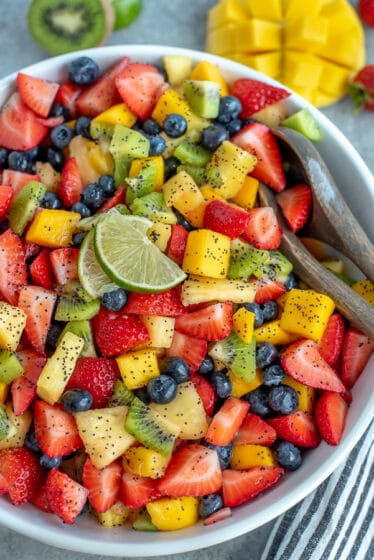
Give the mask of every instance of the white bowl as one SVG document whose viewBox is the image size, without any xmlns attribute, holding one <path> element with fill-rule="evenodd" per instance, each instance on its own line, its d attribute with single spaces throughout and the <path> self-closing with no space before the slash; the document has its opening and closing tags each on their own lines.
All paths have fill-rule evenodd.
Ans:
<svg viewBox="0 0 374 560">
<path fill-rule="evenodd" d="M 323 443 L 316 449 L 308 452 L 301 469 L 284 476 L 276 486 L 247 504 L 234 509 L 232 518 L 206 528 L 201 524 L 180 531 L 155 533 L 139 532 L 126 528 L 104 529 L 92 518 L 86 516 L 78 519 L 74 526 L 65 525 L 54 515 L 44 514 L 32 506 L 15 507 L 5 498 L 0 498 L 0 523 L 22 534 L 50 545 L 70 550 L 107 556 L 129 557 L 154 556 L 185 552 L 218 544 L 255 529 L 281 514 L 301 500 L 319 485 L 347 456 L 367 428 L 373 415 L 374 405 L 374 394 L 369 377 L 374 374 L 374 361 L 373 357 L 353 389 L 353 402 L 350 408 L 343 440 L 336 448 Z M 372 215 L 374 204 L 374 185 L 373 176 L 362 159 L 344 136 L 327 118 L 297 95 L 292 95 L 289 101 L 291 108 L 296 109 L 307 106 L 315 116 L 324 134 L 324 139 L 317 146 L 329 167 L 346 200 L 370 237 L 374 239 L 374 226 Z M 229 83 L 239 77 L 252 77 L 278 85 L 275 81 L 242 65 L 201 52 L 162 46 L 123 46 L 94 48 L 83 52 L 96 60 L 104 70 L 121 57 L 128 54 L 133 60 L 155 63 L 160 62 L 163 55 L 180 54 L 189 56 L 196 63 L 204 58 L 218 65 Z M 79 54 L 72 53 L 47 60 L 23 69 L 25 73 L 52 80 L 67 79 L 66 63 Z M 0 81 L 0 107 L 14 88 L 15 74 Z"/>
</svg>

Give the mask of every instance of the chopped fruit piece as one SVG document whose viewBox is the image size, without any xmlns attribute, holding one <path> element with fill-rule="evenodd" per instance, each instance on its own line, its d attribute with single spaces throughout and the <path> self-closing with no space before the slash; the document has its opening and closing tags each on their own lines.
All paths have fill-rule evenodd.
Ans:
<svg viewBox="0 0 374 560">
<path fill-rule="evenodd" d="M 281 88 L 267 84 L 265 82 L 247 78 L 243 78 L 235 81 L 232 87 L 231 94 L 239 99 L 242 105 L 241 118 L 246 119 L 250 117 L 255 113 L 290 96 L 290 92 L 282 88 Z"/>
<path fill-rule="evenodd" d="M 239 429 L 249 409 L 249 403 L 234 397 L 229 397 L 224 403 L 217 413 L 215 414 L 206 434 L 205 439 L 207 442 L 222 446 L 226 445 L 232 441 L 236 433 Z"/>
<path fill-rule="evenodd" d="M 233 507 L 246 502 L 253 498 L 263 491 L 277 482 L 279 478 L 283 473 L 283 469 L 278 467 L 253 467 L 248 470 L 242 471 L 227 469 L 223 471 L 223 485 L 222 492 L 224 505 L 227 507 Z"/>
<path fill-rule="evenodd" d="M 73 119 L 76 117 L 76 109 L 75 105 L 76 101 L 80 95 L 82 88 L 70 82 L 63 82 L 60 86 L 55 98 L 55 102 L 60 104 L 67 109 L 69 113 L 69 117 Z"/>
<path fill-rule="evenodd" d="M 276 300 L 281 296 L 286 293 L 286 289 L 284 285 L 277 281 L 266 278 L 260 278 L 254 283 L 256 287 L 255 299 L 253 300 L 258 304 L 262 304 L 272 300 Z"/>
<path fill-rule="evenodd" d="M 254 330 L 255 315 L 253 312 L 249 311 L 243 306 L 238 309 L 234 314 L 232 318 L 233 320 L 233 328 L 238 337 L 244 342 L 248 344 L 252 341 Z"/>
<path fill-rule="evenodd" d="M 232 516 L 232 511 L 230 507 L 225 507 L 218 510 L 216 511 L 204 519 L 203 523 L 206 527 L 217 522 L 227 519 Z"/>
<path fill-rule="evenodd" d="M 72 479 L 65 473 L 61 472 L 56 469 L 52 469 L 49 473 L 46 482 L 46 491 L 48 502 L 53 513 L 59 516 L 65 523 L 70 524 L 74 523 L 75 519 L 81 512 L 86 502 L 89 492 L 80 484 Z"/>
<path fill-rule="evenodd" d="M 13 428 L 9 435 L 4 439 L 0 439 L 0 449 L 8 449 L 14 447 L 19 448 L 23 446 L 25 442 L 26 436 L 30 428 L 32 421 L 32 415 L 30 411 L 26 411 L 26 412 L 20 415 L 16 416 L 13 410 L 11 402 L 4 405 L 4 410 L 11 426 Z"/>
<path fill-rule="evenodd" d="M 281 192 L 277 196 L 277 201 L 288 224 L 292 231 L 296 232 L 304 226 L 308 220 L 312 204 L 312 192 L 310 186 L 303 184 L 298 184 Z"/>
<path fill-rule="evenodd" d="M 241 470 L 246 470 L 253 467 L 262 466 L 275 467 L 277 464 L 272 450 L 265 446 L 257 444 L 239 444 L 241 445 L 234 444 L 233 449 L 232 456 L 230 464 L 231 468 Z"/>
<path fill-rule="evenodd" d="M 57 92 L 60 87 L 58 83 L 52 82 L 19 72 L 16 80 L 19 93 L 24 103 L 35 113 L 43 117 L 48 117 Z"/>
<path fill-rule="evenodd" d="M 34 284 L 48 290 L 52 289 L 54 281 L 49 256 L 49 252 L 46 248 L 41 250 L 39 254 L 35 258 L 29 266 L 29 270 L 33 284 Z"/>
<path fill-rule="evenodd" d="M 72 244 L 72 236 L 81 217 L 80 213 L 56 209 L 41 209 L 35 216 L 26 234 L 26 241 L 32 242 L 45 247 L 53 248 L 66 247 Z"/>
<path fill-rule="evenodd" d="M 353 328 L 349 328 L 346 333 L 344 340 L 342 352 L 341 380 L 349 390 L 353 386 L 361 374 L 374 350 L 374 341 L 369 339 L 366 335 Z"/>
<path fill-rule="evenodd" d="M 51 291 L 37 286 L 30 286 L 25 286 L 20 290 L 18 304 L 19 308 L 23 310 L 27 318 L 25 327 L 25 331 L 32 345 L 38 353 L 43 354 L 45 350 L 45 345 L 54 309 L 55 303 L 57 299 L 57 295 Z"/>
<path fill-rule="evenodd" d="M 358 5 L 358 11 L 360 16 L 365 23 L 369 26 L 374 26 L 374 6 L 372 0 L 359 0 Z"/>
<path fill-rule="evenodd" d="M 175 329 L 179 332 L 200 338 L 210 341 L 220 340 L 226 338 L 230 333 L 232 326 L 232 303 L 218 303 L 206 307 L 202 309 L 181 315 L 175 319 Z"/>
<path fill-rule="evenodd" d="M 183 305 L 185 306 L 213 301 L 219 301 L 223 302 L 230 301 L 234 303 L 245 303 L 253 301 L 256 293 L 256 287 L 254 283 L 250 283 L 239 280 L 210 278 L 191 275 L 185 281 L 182 286 L 182 293 L 181 297 Z"/>
<path fill-rule="evenodd" d="M 148 332 L 150 339 L 147 345 L 153 348 L 170 348 L 174 333 L 174 327 L 175 319 L 172 317 L 166 317 L 158 315 L 141 315 L 141 320 Z"/>
<path fill-rule="evenodd" d="M 166 253 L 168 257 L 181 266 L 182 265 L 185 252 L 187 239 L 188 235 L 188 231 L 180 224 L 173 224 L 171 227 L 171 234 L 168 240 L 167 244 Z"/>
<path fill-rule="evenodd" d="M 298 410 L 302 411 L 309 414 L 313 413 L 314 409 L 316 394 L 316 390 L 313 388 L 303 384 L 288 376 L 286 376 L 282 383 L 289 386 L 293 388 L 297 394 L 298 398 Z"/>
<path fill-rule="evenodd" d="M 15 193 L 12 187 L 4 185 L 0 185 L 0 220 L 2 220 L 6 215 L 10 206 L 12 200 Z"/>
<path fill-rule="evenodd" d="M 343 433 L 345 425 L 345 421 L 348 410 L 348 405 L 341 395 L 337 393 L 326 391 L 322 395 L 316 402 L 314 414 L 317 427 L 323 439 L 330 445 L 337 445 L 340 443 Z"/>
<path fill-rule="evenodd" d="M 19 343 L 26 323 L 27 317 L 25 313 L 20 309 L 0 300 L 0 349 L 12 352 L 16 351 Z"/>
<path fill-rule="evenodd" d="M 198 229 L 190 232 L 187 239 L 186 248 L 182 265 L 182 269 L 187 273 L 214 278 L 225 278 L 228 270 L 230 255 L 230 237 L 213 231 L 209 229 Z"/>
<path fill-rule="evenodd" d="M 180 530 L 195 524 L 198 520 L 198 500 L 193 497 L 180 497 L 178 498 L 161 498 L 147 504 L 146 508 L 151 518 L 153 526 L 159 530 L 166 531 Z"/>
<path fill-rule="evenodd" d="M 130 293 L 124 310 L 125 313 L 151 315 L 159 315 L 172 317 L 176 317 L 184 313 L 185 309 L 181 302 L 178 288 L 173 288 L 164 292 L 150 294 Z"/>
<path fill-rule="evenodd" d="M 328 320 L 324 331 L 318 345 L 318 349 L 321 355 L 330 366 L 333 366 L 337 361 L 342 349 L 345 331 L 345 326 L 343 317 L 338 313 L 333 313 Z"/>
<path fill-rule="evenodd" d="M 195 386 L 201 400 L 203 404 L 205 412 L 207 416 L 212 416 L 214 410 L 214 406 L 216 401 L 216 394 L 211 384 L 202 376 L 196 373 L 191 373 L 191 381 Z"/>
<path fill-rule="evenodd" d="M 115 382 L 121 377 L 115 361 L 111 359 L 92 357 L 79 357 L 76 363 L 72 374 L 65 388 L 70 389 L 77 388 L 89 391 L 93 398 L 92 408 L 102 408 L 108 405 L 109 398 L 112 396 Z"/>
<path fill-rule="evenodd" d="M 156 350 L 151 349 L 146 349 L 133 352 L 129 352 L 122 354 L 116 358 L 116 361 L 126 387 L 131 390 L 146 386 L 151 379 L 158 376 L 160 373 L 158 365 Z"/>
<path fill-rule="evenodd" d="M 31 149 L 38 145 L 46 135 L 49 129 L 39 122 L 38 118 L 22 101 L 18 93 L 13 93 L 1 110 L 0 115 L 0 145 L 11 150 L 18 150 L 22 151 Z"/>
<path fill-rule="evenodd" d="M 157 482 L 151 478 L 138 475 L 126 472 L 122 476 L 122 500 L 125 506 L 133 508 L 140 508 L 150 503 L 151 500 L 159 497 L 159 493 L 157 490 Z"/>
<path fill-rule="evenodd" d="M 297 412 L 275 418 L 270 418 L 266 421 L 275 429 L 278 438 L 285 440 L 299 447 L 313 448 L 318 447 L 321 439 L 312 416 L 301 411 L 295 411 Z"/>
<path fill-rule="evenodd" d="M 98 513 L 104 513 L 118 501 L 121 488 L 121 478 L 122 470 L 120 465 L 115 462 L 102 469 L 97 469 L 88 457 L 83 468 L 82 479 L 83 485 L 88 491 L 88 499 L 91 505 Z"/>
<path fill-rule="evenodd" d="M 11 448 L 0 450 L 0 475 L 7 482 L 7 491 L 12 503 L 19 506 L 30 500 L 34 495 L 42 484 L 43 474 L 37 458 L 32 452 L 25 448 Z"/>
<path fill-rule="evenodd" d="M 56 283 L 60 285 L 64 285 L 72 281 L 78 280 L 78 263 L 79 249 L 67 247 L 54 249 L 49 255 L 51 266 Z"/>
<path fill-rule="evenodd" d="M 204 228 L 206 228 L 228 236 L 233 239 L 242 234 L 247 228 L 250 216 L 247 212 L 237 207 L 222 200 L 216 199 L 209 202 L 205 208 L 204 219 Z"/>
<path fill-rule="evenodd" d="M 38 355 L 34 350 L 25 350 L 23 351 L 17 352 L 17 356 L 23 368 L 23 374 L 15 379 L 12 383 L 11 389 L 12 395 L 12 401 L 14 413 L 18 416 L 24 413 L 29 407 L 36 396 L 36 384 L 42 370 L 46 361 L 46 357 Z"/>
<path fill-rule="evenodd" d="M 249 412 L 242 423 L 238 432 L 233 441 L 234 445 L 253 444 L 264 446 L 271 446 L 274 442 L 276 438 L 276 431 L 268 423 L 257 415 Z"/>
<path fill-rule="evenodd" d="M 193 372 L 197 371 L 207 352 L 207 344 L 206 340 L 194 338 L 194 337 L 175 331 L 174 334 L 171 346 L 167 350 L 167 356 L 171 357 L 174 356 L 181 357 L 188 365 Z"/>
<path fill-rule="evenodd" d="M 0 268 L 1 272 L 0 279 L 0 292 L 9 304 L 17 305 L 19 290 L 26 284 L 27 278 L 27 272 L 26 267 L 24 246 L 19 236 L 9 229 L 0 235 Z"/>
<path fill-rule="evenodd" d="M 170 459 L 169 457 L 165 457 L 156 451 L 140 445 L 130 447 L 123 456 L 123 466 L 126 471 L 139 476 L 149 477 L 153 479 L 160 478 L 164 473 L 168 464 Z"/>
<path fill-rule="evenodd" d="M 41 178 L 37 175 L 26 173 L 20 171 L 16 171 L 11 169 L 4 169 L 2 172 L 2 184 L 12 187 L 14 194 L 17 194 L 27 183 L 31 181 L 35 181 L 40 182 Z"/>
<path fill-rule="evenodd" d="M 274 210 L 270 207 L 263 207 L 259 208 L 253 208 L 248 210 L 249 220 L 247 227 L 243 232 L 243 236 L 250 244 L 259 249 L 277 249 L 280 245 L 281 241 L 282 231 L 275 214 Z"/>
<path fill-rule="evenodd" d="M 57 404 L 52 406 L 41 400 L 35 401 L 34 414 L 35 435 L 38 444 L 43 453 L 49 457 L 60 457 L 68 455 L 73 452 L 82 447 L 82 441 L 78 433 L 76 423 L 72 415 L 64 411 L 61 405 Z"/>
<path fill-rule="evenodd" d="M 353 290 L 357 292 L 362 297 L 372 305 L 374 306 L 374 283 L 369 280 L 370 279 L 367 279 L 359 281 L 356 282 L 351 286 Z"/>
<path fill-rule="evenodd" d="M 71 157 L 66 161 L 62 170 L 61 178 L 61 182 L 57 191 L 58 196 L 60 197 L 65 207 L 69 208 L 75 203 L 80 201 L 80 197 L 84 186 L 79 172 L 79 168 L 75 158 Z"/>
</svg>

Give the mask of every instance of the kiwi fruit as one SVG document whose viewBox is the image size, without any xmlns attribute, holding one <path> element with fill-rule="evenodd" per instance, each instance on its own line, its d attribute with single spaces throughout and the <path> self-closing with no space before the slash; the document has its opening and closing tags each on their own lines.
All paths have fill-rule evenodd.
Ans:
<svg viewBox="0 0 374 560">
<path fill-rule="evenodd" d="M 132 214 L 148 218 L 154 221 L 159 221 L 168 224 L 175 224 L 177 220 L 176 216 L 170 208 L 165 205 L 163 194 L 160 192 L 152 192 L 139 198 L 135 198 L 130 205 L 130 207 Z"/>
<path fill-rule="evenodd" d="M 114 21 L 114 12 L 110 0 L 32 0 L 28 14 L 28 23 L 31 34 L 37 43 L 51 55 L 56 55 L 93 47 L 103 44 L 113 29 Z"/>
<path fill-rule="evenodd" d="M 0 440 L 6 439 L 9 435 L 10 431 L 10 424 L 9 419 L 5 410 L 1 405 L 0 408 Z"/>
<path fill-rule="evenodd" d="M 208 164 L 212 157 L 212 152 L 204 148 L 200 145 L 192 143 L 189 139 L 185 139 L 175 148 L 173 155 L 183 164 L 187 164 L 193 166 L 200 167 L 204 167 Z"/>
<path fill-rule="evenodd" d="M 55 313 L 55 321 L 76 321 L 89 320 L 95 316 L 98 312 L 100 307 L 100 299 L 95 299 L 88 302 L 73 296 L 64 295 L 59 297 Z"/>
<path fill-rule="evenodd" d="M 109 407 L 124 406 L 129 406 L 135 397 L 133 393 L 127 388 L 121 380 L 117 380 L 114 385 L 113 393 L 109 401 Z"/>
<path fill-rule="evenodd" d="M 29 181 L 14 197 L 11 203 L 8 214 L 9 224 L 13 231 L 19 235 L 23 234 L 24 230 L 33 217 L 34 213 L 43 197 L 46 191 L 46 187 L 43 183 L 36 181 Z"/>
<path fill-rule="evenodd" d="M 78 336 L 84 340 L 84 345 L 80 355 L 82 357 L 95 357 L 97 356 L 94 344 L 92 332 L 91 327 L 89 321 L 85 320 L 76 320 L 72 321 L 69 321 L 65 326 L 59 338 L 58 343 L 62 339 L 66 332 L 70 332 Z"/>
<path fill-rule="evenodd" d="M 191 165 L 179 165 L 177 168 L 177 173 L 184 171 L 190 175 L 195 182 L 199 187 L 205 185 L 207 182 L 204 168 Z"/>
<path fill-rule="evenodd" d="M 254 336 L 249 344 L 244 342 L 237 336 L 235 332 L 232 332 L 227 339 L 216 342 L 209 351 L 209 355 L 215 360 L 223 364 L 236 375 L 249 383 L 254 379 L 256 372 L 256 342 Z"/>
<path fill-rule="evenodd" d="M 205 118 L 216 118 L 219 112 L 220 96 L 220 87 L 218 83 L 207 81 L 185 80 L 184 85 L 184 94 L 192 110 L 197 116 Z"/>
<path fill-rule="evenodd" d="M 235 279 L 247 279 L 251 274 L 260 279 L 264 277 L 284 283 L 292 270 L 292 263 L 280 252 L 276 250 L 262 250 L 254 248 L 250 244 L 243 242 L 238 239 L 234 239 L 230 245 L 230 264 L 228 274 L 228 278 Z"/>
<path fill-rule="evenodd" d="M 158 531 L 157 527 L 152 523 L 151 517 L 147 511 L 148 510 L 144 510 L 140 511 L 137 517 L 132 526 L 134 530 L 143 531 Z"/>
<path fill-rule="evenodd" d="M 23 368 L 16 354 L 7 350 L 0 350 L 0 381 L 7 384 L 11 383 L 15 378 L 23 374 Z"/>
</svg>

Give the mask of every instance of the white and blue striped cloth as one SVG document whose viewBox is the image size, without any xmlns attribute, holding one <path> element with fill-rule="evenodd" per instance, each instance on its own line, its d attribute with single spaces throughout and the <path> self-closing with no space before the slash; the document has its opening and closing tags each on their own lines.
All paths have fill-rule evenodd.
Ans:
<svg viewBox="0 0 374 560">
<path fill-rule="evenodd" d="M 325 481 L 312 493 L 300 503 L 278 518 L 269 537 L 268 543 L 260 560 L 374 560 L 374 422 L 373 422 L 345 462 Z"/>
</svg>

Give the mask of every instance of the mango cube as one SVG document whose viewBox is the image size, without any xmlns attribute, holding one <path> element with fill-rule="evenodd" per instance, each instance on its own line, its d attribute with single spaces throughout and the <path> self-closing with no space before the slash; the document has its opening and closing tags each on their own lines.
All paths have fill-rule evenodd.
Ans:
<svg viewBox="0 0 374 560">
<path fill-rule="evenodd" d="M 181 171 L 172 177 L 162 186 L 162 190 L 165 202 L 167 206 L 176 208 L 181 213 L 184 215 L 188 211 L 193 210 L 201 204 L 205 200 L 199 188 L 191 176 L 186 171 Z"/>
<path fill-rule="evenodd" d="M 233 328 L 238 337 L 246 343 L 249 344 L 251 341 L 253 336 L 254 328 L 255 317 L 254 313 L 248 310 L 244 307 L 240 307 L 233 315 Z"/>
<path fill-rule="evenodd" d="M 328 30 L 328 19 L 319 15 L 309 15 L 306 19 L 305 16 L 286 22 L 285 33 L 285 45 L 287 49 L 292 49 L 296 50 L 314 52 L 323 45 L 326 41 Z"/>
<path fill-rule="evenodd" d="M 265 446 L 254 444 L 244 444 L 242 445 L 234 445 L 231 460 L 231 468 L 241 470 L 259 466 L 266 466 L 273 467 L 277 465 L 277 463 L 272 450 Z"/>
<path fill-rule="evenodd" d="M 130 472 L 137 475 L 148 477 L 154 479 L 161 477 L 163 475 L 170 460 L 170 457 L 166 457 L 162 455 L 157 451 L 143 446 L 139 446 L 133 447 L 132 445 L 125 453 L 123 457 L 123 465 L 126 472 Z"/>
<path fill-rule="evenodd" d="M 81 217 L 79 213 L 70 211 L 49 209 L 43 209 L 36 214 L 26 234 L 26 241 L 35 243 L 44 247 L 53 248 L 66 247 L 72 244 L 72 236 Z"/>
<path fill-rule="evenodd" d="M 159 530 L 166 531 L 170 531 L 182 529 L 188 527 L 197 523 L 198 519 L 198 510 L 199 500 L 194 497 L 183 497 L 179 498 L 163 498 L 147 503 L 146 508 L 151 517 L 152 522 Z"/>
<path fill-rule="evenodd" d="M 186 273 L 213 278 L 226 278 L 229 266 L 230 252 L 230 238 L 226 236 L 208 229 L 200 229 L 189 232 L 183 261 L 182 268 Z"/>
<path fill-rule="evenodd" d="M 248 16 L 248 10 L 246 4 L 250 4 L 245 0 L 223 0 L 214 5 L 208 13 L 208 29 L 213 29 L 221 26 L 227 23 L 244 21 Z"/>
<path fill-rule="evenodd" d="M 190 210 L 184 211 L 182 214 L 191 225 L 196 228 L 204 228 L 204 221 L 205 209 L 209 201 L 205 200 L 196 207 Z"/>
<path fill-rule="evenodd" d="M 159 375 L 159 370 L 156 351 L 151 349 L 144 349 L 120 355 L 116 359 L 123 380 L 127 389 L 132 390 L 146 386 L 149 380 Z"/>
<path fill-rule="evenodd" d="M 113 106 L 96 116 L 93 120 L 93 122 L 103 123 L 108 124 L 114 125 L 119 124 L 131 128 L 135 123 L 137 119 L 136 115 L 129 109 L 125 103 L 120 103 Z"/>
<path fill-rule="evenodd" d="M 210 81 L 219 84 L 220 88 L 220 95 L 223 96 L 228 95 L 228 87 L 218 67 L 214 64 L 208 61 L 202 60 L 195 66 L 190 74 L 189 78 L 192 80 Z"/>
<path fill-rule="evenodd" d="M 247 51 L 249 42 L 251 45 L 251 51 L 252 53 L 276 50 L 280 49 L 282 38 L 282 27 L 277 23 L 265 21 L 258 19 L 253 19 L 235 24 L 234 30 L 235 30 L 234 46 L 236 51 Z"/>
<path fill-rule="evenodd" d="M 259 183 L 258 179 L 250 176 L 246 176 L 242 186 L 235 196 L 231 198 L 232 202 L 233 202 L 245 209 L 249 209 L 254 207 L 256 202 L 259 187 Z"/>
<path fill-rule="evenodd" d="M 0 303 L 0 348 L 12 352 L 16 350 L 25 326 L 27 318 L 23 310 L 17 307 L 11 305 L 2 301 Z"/>
<path fill-rule="evenodd" d="M 250 67 L 271 77 L 276 78 L 280 77 L 282 66 L 282 56 L 281 51 L 272 51 L 272 52 L 249 54 L 245 53 L 230 53 L 226 56 L 237 62 Z"/>
<path fill-rule="evenodd" d="M 248 0 L 237 0 L 241 6 L 245 7 L 249 10 L 251 17 L 258 19 L 278 22 L 282 20 L 283 3 L 282 0 L 266 0 L 266 2 L 255 2 Z"/>
<path fill-rule="evenodd" d="M 297 333 L 292 333 L 285 330 L 281 326 L 280 319 L 266 322 L 261 326 L 254 330 L 254 334 L 257 343 L 262 343 L 267 342 L 276 345 L 281 345 L 288 344 L 300 337 Z"/>
<path fill-rule="evenodd" d="M 257 369 L 254 377 L 251 382 L 248 382 L 234 374 L 231 370 L 228 370 L 228 375 L 230 379 L 232 384 L 231 395 L 232 396 L 240 398 L 247 393 L 254 390 L 262 384 L 261 370 Z"/>
<path fill-rule="evenodd" d="M 6 402 L 9 391 L 9 389 L 10 385 L 4 382 L 0 382 L 0 404 L 4 404 Z"/>
</svg>

